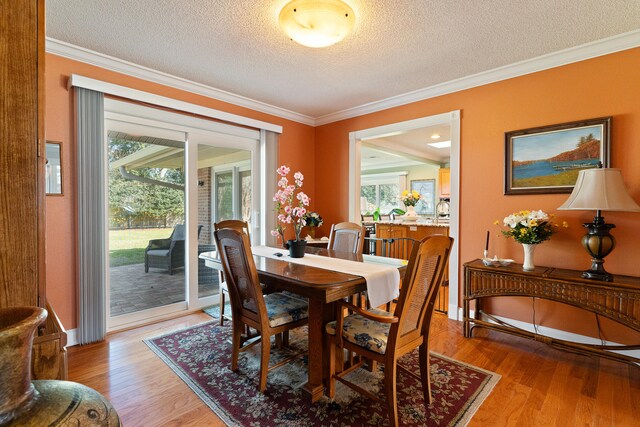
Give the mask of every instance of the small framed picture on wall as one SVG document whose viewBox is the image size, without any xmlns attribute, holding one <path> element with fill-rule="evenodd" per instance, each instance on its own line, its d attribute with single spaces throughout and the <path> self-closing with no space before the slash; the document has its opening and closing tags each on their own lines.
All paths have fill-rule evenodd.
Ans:
<svg viewBox="0 0 640 427">
<path fill-rule="evenodd" d="M 420 199 L 415 206 L 415 213 L 421 215 L 435 215 L 435 179 L 425 179 L 423 180 L 411 180 L 411 190 L 416 191 L 421 195 Z"/>
<path fill-rule="evenodd" d="M 46 195 L 63 195 L 62 180 L 62 144 L 59 142 L 51 141 L 47 141 L 46 144 L 45 183 Z"/>
<path fill-rule="evenodd" d="M 505 195 L 520 194 L 571 193 L 580 170 L 598 167 L 600 162 L 605 167 L 609 167 L 609 153 L 611 117 L 606 117 L 507 132 L 505 134 Z"/>
</svg>

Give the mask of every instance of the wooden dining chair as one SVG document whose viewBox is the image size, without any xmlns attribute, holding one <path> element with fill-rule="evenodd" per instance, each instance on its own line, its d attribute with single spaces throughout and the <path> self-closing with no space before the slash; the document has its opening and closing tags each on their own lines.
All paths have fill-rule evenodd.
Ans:
<svg viewBox="0 0 640 427">
<path fill-rule="evenodd" d="M 349 222 L 344 222 L 332 225 L 328 245 L 328 249 L 345 252 L 349 252 L 353 253 L 362 254 L 364 245 L 365 230 L 364 226 Z"/>
<path fill-rule="evenodd" d="M 430 368 L 428 346 L 429 330 L 436 296 L 444 274 L 453 241 L 449 236 L 429 236 L 414 246 L 405 275 L 398 303 L 393 313 L 374 308 L 367 310 L 339 300 L 338 319 L 325 325 L 329 341 L 329 364 L 330 378 L 328 392 L 330 397 L 335 397 L 335 380 L 339 381 L 370 398 L 382 402 L 387 407 L 390 424 L 394 427 L 398 425 L 396 378 L 398 369 L 421 380 L 426 405 L 432 403 L 429 372 Z M 348 373 L 361 366 L 363 361 L 336 374 L 336 350 L 345 349 L 357 353 L 366 360 L 373 360 L 384 364 L 384 381 L 385 401 L 344 378 Z M 398 358 L 418 347 L 419 352 L 421 375 L 417 375 L 398 364 Z M 345 306 L 352 313 L 345 317 Z"/>
<path fill-rule="evenodd" d="M 242 220 L 235 220 L 224 220 L 214 224 L 214 230 L 218 230 L 227 228 L 236 230 L 247 235 L 250 241 L 250 231 L 248 223 Z M 224 273 L 220 272 L 219 276 L 220 312 L 220 325 L 223 325 L 225 317 L 225 311 L 226 297 L 228 294 L 228 288 L 224 277 Z"/>
<path fill-rule="evenodd" d="M 214 236 L 219 253 L 227 283 L 231 303 L 233 336 L 231 369 L 237 372 L 239 354 L 260 341 L 261 347 L 261 358 L 258 389 L 265 392 L 268 371 L 282 365 L 298 355 L 294 355 L 269 368 L 271 336 L 284 333 L 290 330 L 308 324 L 308 301 L 279 292 L 263 295 L 252 253 L 248 235 L 233 229 L 226 228 L 214 231 Z M 242 336 L 246 326 L 257 330 L 261 339 L 243 347 Z"/>
</svg>

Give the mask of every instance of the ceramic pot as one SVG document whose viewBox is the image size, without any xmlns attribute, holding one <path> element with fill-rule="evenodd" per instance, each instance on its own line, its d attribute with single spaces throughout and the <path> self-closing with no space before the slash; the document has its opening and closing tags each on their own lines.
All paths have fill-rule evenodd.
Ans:
<svg viewBox="0 0 640 427">
<path fill-rule="evenodd" d="M 416 217 L 415 206 L 406 206 L 406 212 L 405 216 L 408 217 Z"/>
<path fill-rule="evenodd" d="M 285 246 L 289 251 L 290 258 L 300 258 L 304 257 L 306 247 L 307 243 L 305 240 L 288 240 Z"/>
<path fill-rule="evenodd" d="M 317 227 L 311 227 L 311 225 L 308 229 L 308 235 L 313 239 L 315 239 L 315 228 Z"/>
<path fill-rule="evenodd" d="M 31 382 L 31 359 L 33 338 L 37 327 L 46 319 L 47 311 L 38 307 L 13 307 L 0 309 L 0 374 L 0 425 L 4 427 L 13 426 L 120 426 L 119 416 L 108 400 L 91 388 L 73 382 L 52 380 L 40 380 Z"/>
<path fill-rule="evenodd" d="M 524 252 L 523 270 L 527 271 L 531 271 L 535 269 L 534 260 L 534 250 L 537 245 L 533 244 L 522 244 Z"/>
</svg>

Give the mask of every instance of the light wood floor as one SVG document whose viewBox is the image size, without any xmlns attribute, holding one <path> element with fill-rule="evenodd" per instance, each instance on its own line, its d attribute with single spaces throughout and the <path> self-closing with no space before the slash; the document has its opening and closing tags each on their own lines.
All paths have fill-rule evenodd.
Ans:
<svg viewBox="0 0 640 427">
<path fill-rule="evenodd" d="M 472 340 L 461 337 L 461 324 L 438 314 L 432 324 L 431 350 L 500 374 L 502 378 L 472 420 L 470 426 L 640 426 L 640 368 L 599 358 L 576 355 L 551 348 L 544 344 L 492 331 L 476 329 Z M 224 425 L 213 413 L 141 340 L 211 320 L 207 314 L 199 313 L 180 318 L 111 335 L 102 343 L 69 349 L 69 379 L 92 387 L 110 399 L 126 427 L 143 426 L 217 426 Z"/>
</svg>

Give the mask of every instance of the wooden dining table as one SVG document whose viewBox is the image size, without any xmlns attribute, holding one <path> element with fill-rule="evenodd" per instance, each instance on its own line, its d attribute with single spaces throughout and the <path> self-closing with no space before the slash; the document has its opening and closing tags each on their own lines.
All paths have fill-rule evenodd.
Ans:
<svg viewBox="0 0 640 427">
<path fill-rule="evenodd" d="M 253 255 L 260 280 L 269 288 L 288 291 L 308 298 L 309 303 L 308 318 L 308 380 L 302 389 L 308 393 L 312 402 L 319 400 L 324 394 L 324 388 L 328 380 L 329 363 L 328 352 L 328 340 L 324 332 L 325 325 L 336 318 L 337 313 L 336 306 L 337 301 L 366 290 L 366 280 L 361 276 L 313 267 L 288 261 L 286 255 L 279 259 Z M 368 263 L 392 265 L 399 269 L 401 278 L 406 268 L 406 261 L 379 257 L 372 255 L 361 255 L 330 250 L 323 248 L 307 247 L 305 252 L 317 255 Z M 218 269 L 223 268 L 214 251 L 200 254 L 200 258 L 204 259 L 207 266 Z"/>
</svg>

